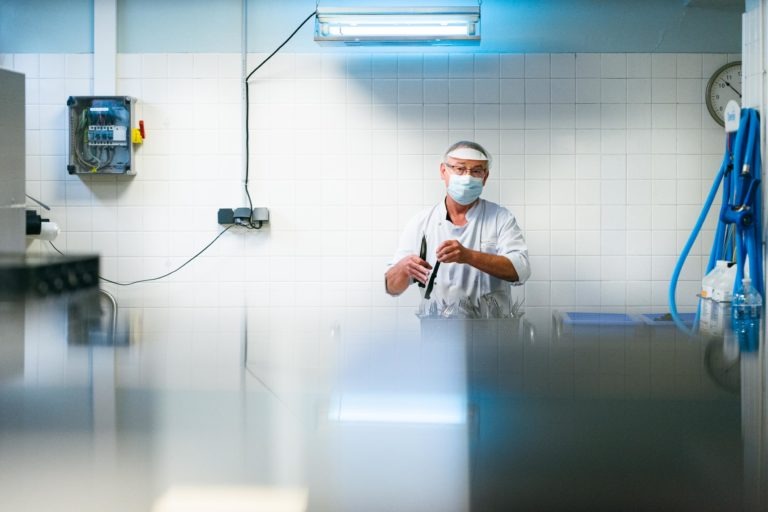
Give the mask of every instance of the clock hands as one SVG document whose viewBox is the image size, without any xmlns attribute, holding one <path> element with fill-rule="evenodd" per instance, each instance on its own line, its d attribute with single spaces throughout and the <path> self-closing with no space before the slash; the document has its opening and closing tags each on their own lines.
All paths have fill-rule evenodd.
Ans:
<svg viewBox="0 0 768 512">
<path fill-rule="evenodd" d="M 731 83 L 724 79 L 723 78 L 723 82 L 739 96 L 740 99 L 742 96 L 742 94 L 731 85 Z"/>
</svg>

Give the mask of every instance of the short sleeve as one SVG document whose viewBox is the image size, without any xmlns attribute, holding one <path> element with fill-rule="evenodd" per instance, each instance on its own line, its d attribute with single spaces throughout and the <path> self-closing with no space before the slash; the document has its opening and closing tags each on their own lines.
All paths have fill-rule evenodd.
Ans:
<svg viewBox="0 0 768 512">
<path fill-rule="evenodd" d="M 508 258 L 512 263 L 518 275 L 518 281 L 512 282 L 511 285 L 521 285 L 529 278 L 531 273 L 527 247 L 522 230 L 516 220 L 513 214 L 506 209 L 502 208 L 499 213 L 497 220 L 498 222 L 497 254 Z"/>
</svg>

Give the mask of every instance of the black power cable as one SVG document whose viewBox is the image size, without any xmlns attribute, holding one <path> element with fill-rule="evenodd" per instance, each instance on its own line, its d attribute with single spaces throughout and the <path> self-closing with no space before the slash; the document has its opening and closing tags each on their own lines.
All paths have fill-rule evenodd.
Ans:
<svg viewBox="0 0 768 512">
<path fill-rule="evenodd" d="M 221 237 L 225 233 L 230 229 L 236 226 L 230 225 L 219 233 L 219 234 L 197 253 L 177 268 L 167 273 L 157 277 L 145 279 L 124 283 L 119 282 L 108 279 L 101 276 L 97 276 L 103 281 L 120 286 L 128 286 L 141 283 L 160 280 L 171 275 L 180 270 L 203 253 Z M 66 255 L 54 245 L 52 241 L 48 242 L 53 248 L 57 252 L 63 256 Z"/>
<path fill-rule="evenodd" d="M 253 217 L 253 203 L 248 189 L 249 179 L 249 113 L 250 109 L 249 94 L 249 81 L 252 75 L 271 59 L 274 55 L 286 45 L 305 24 L 317 14 L 317 10 L 308 15 L 285 40 L 268 56 L 255 67 L 245 78 L 245 140 L 245 175 L 244 188 L 249 202 L 250 216 L 248 223 L 250 229 L 259 229 L 263 226 L 260 220 L 258 226 L 254 226 Z"/>
</svg>

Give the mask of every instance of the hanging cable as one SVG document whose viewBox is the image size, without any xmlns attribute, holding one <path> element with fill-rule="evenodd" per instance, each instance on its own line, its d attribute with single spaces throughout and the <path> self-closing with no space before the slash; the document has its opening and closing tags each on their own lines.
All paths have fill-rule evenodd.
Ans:
<svg viewBox="0 0 768 512">
<path fill-rule="evenodd" d="M 311 19 L 317 14 L 317 10 L 315 10 L 303 20 L 287 38 L 270 54 L 255 67 L 245 78 L 245 124 L 244 128 L 245 132 L 245 172 L 244 187 L 246 195 L 248 199 L 250 212 L 251 212 L 248 224 L 248 228 L 257 229 L 261 228 L 261 222 L 258 227 L 254 225 L 253 218 L 253 203 L 248 189 L 249 181 L 249 163 L 250 159 L 249 150 L 250 139 L 249 134 L 249 113 L 250 109 L 249 92 L 249 81 L 251 77 L 294 37 L 297 32 Z"/>
<path fill-rule="evenodd" d="M 235 226 L 234 225 L 230 225 L 222 231 L 204 247 L 197 253 L 175 269 L 167 273 L 157 277 L 145 279 L 124 283 L 115 281 L 99 276 L 99 279 L 112 284 L 120 286 L 128 286 L 141 283 L 160 280 L 173 274 L 180 270 L 203 253 L 221 237 L 225 233 Z M 64 256 L 66 255 L 56 247 L 51 240 L 49 243 L 53 249 L 61 255 Z"/>
</svg>

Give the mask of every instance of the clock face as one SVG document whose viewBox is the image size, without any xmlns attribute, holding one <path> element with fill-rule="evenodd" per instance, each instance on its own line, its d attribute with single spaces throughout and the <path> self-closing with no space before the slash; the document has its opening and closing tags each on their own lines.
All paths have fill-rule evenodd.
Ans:
<svg viewBox="0 0 768 512">
<path fill-rule="evenodd" d="M 738 352 L 735 354 L 728 353 L 733 350 L 728 350 L 725 344 L 725 340 L 711 340 L 705 348 L 705 352 L 704 356 L 705 366 L 710 377 L 719 385 L 726 390 L 734 393 L 738 393 L 741 385 L 741 361 Z M 735 344 L 737 340 L 732 340 Z"/>
<path fill-rule="evenodd" d="M 727 104 L 730 100 L 734 100 L 741 105 L 742 85 L 742 73 L 741 62 L 731 62 L 719 68 L 712 76 L 707 85 L 706 94 L 705 98 L 708 110 L 717 123 L 724 127 L 724 111 Z"/>
</svg>

